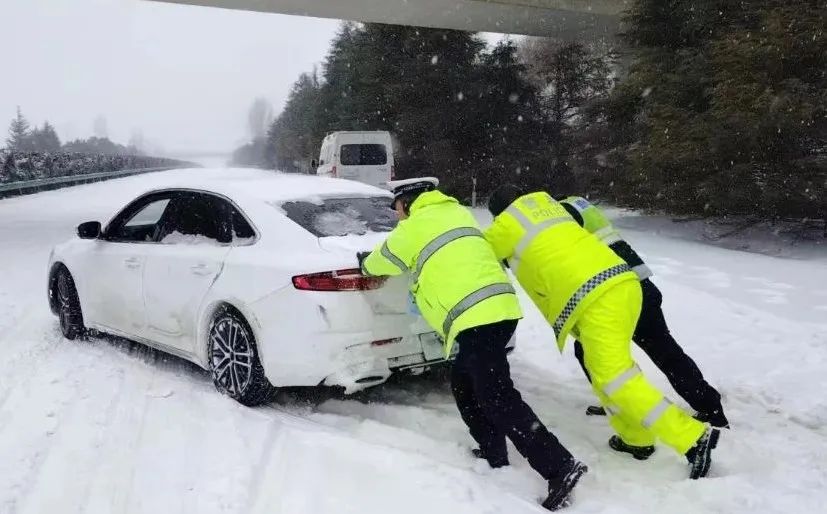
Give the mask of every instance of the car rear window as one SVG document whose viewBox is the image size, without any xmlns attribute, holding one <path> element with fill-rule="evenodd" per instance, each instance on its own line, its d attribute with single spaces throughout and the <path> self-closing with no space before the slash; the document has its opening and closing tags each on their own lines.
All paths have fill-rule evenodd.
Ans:
<svg viewBox="0 0 827 514">
<path fill-rule="evenodd" d="M 325 198 L 320 201 L 293 201 L 282 203 L 281 207 L 291 220 L 318 237 L 332 237 L 352 235 L 364 235 L 370 232 L 389 232 L 396 226 L 397 220 L 394 212 L 390 207 L 390 197 Z"/>
<path fill-rule="evenodd" d="M 384 144 L 346 144 L 341 146 L 340 153 L 340 161 L 342 165 L 349 166 L 357 166 L 380 165 L 387 164 L 387 151 Z"/>
</svg>

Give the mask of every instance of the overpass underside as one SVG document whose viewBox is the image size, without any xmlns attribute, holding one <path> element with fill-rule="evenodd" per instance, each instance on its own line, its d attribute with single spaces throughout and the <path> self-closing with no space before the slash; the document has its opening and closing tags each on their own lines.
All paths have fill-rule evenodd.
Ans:
<svg viewBox="0 0 827 514">
<path fill-rule="evenodd" d="M 620 15 L 631 0 L 152 0 L 162 2 L 217 7 L 230 9 L 277 13 L 313 17 L 475 31 L 554 37 L 564 39 L 603 39 L 612 37 L 619 31 Z"/>
</svg>

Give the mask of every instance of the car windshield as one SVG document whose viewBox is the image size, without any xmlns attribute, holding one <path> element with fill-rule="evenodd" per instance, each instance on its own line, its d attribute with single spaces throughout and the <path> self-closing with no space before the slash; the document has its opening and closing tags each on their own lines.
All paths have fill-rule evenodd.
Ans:
<svg viewBox="0 0 827 514">
<path fill-rule="evenodd" d="M 290 219 L 317 237 L 330 237 L 354 235 L 363 235 L 373 232 L 389 232 L 396 226 L 397 220 L 394 212 L 389 206 L 389 198 L 382 196 L 369 197 L 327 198 L 319 201 L 307 200 L 300 200 L 285 202 L 279 205 Z"/>
</svg>

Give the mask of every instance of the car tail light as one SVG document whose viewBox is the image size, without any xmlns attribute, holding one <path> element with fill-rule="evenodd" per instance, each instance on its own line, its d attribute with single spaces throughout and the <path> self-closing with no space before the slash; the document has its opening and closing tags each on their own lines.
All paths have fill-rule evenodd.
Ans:
<svg viewBox="0 0 827 514">
<path fill-rule="evenodd" d="M 392 180 L 395 180 L 396 176 L 395 171 L 395 167 L 393 164 L 390 169 L 390 176 Z"/>
<path fill-rule="evenodd" d="M 385 282 L 385 277 L 372 277 L 363 275 L 359 269 L 346 269 L 342 270 L 316 273 L 294 276 L 292 280 L 294 287 L 299 290 L 316 291 L 365 291 L 379 289 Z"/>
<path fill-rule="evenodd" d="M 331 174 L 334 178 L 338 176 L 337 173 L 337 168 L 335 164 L 334 166 L 332 166 Z"/>
</svg>

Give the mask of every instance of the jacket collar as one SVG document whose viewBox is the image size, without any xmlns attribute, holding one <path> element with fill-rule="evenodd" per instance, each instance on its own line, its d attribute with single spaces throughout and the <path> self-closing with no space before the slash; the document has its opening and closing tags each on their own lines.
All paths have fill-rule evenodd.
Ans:
<svg viewBox="0 0 827 514">
<path fill-rule="evenodd" d="M 460 203 L 456 199 L 445 194 L 437 190 L 422 193 L 411 205 L 410 210 L 411 215 L 423 208 L 429 206 L 446 203 L 452 203 L 456 204 Z"/>
</svg>

